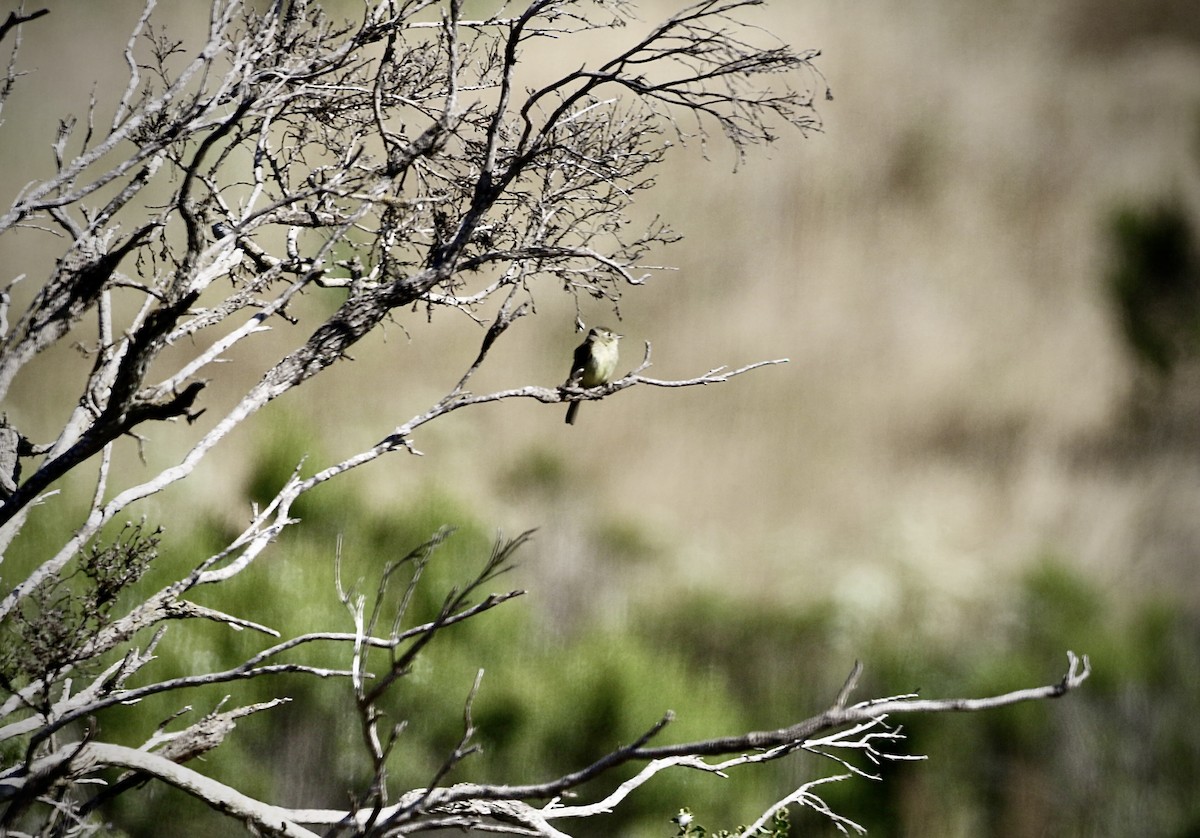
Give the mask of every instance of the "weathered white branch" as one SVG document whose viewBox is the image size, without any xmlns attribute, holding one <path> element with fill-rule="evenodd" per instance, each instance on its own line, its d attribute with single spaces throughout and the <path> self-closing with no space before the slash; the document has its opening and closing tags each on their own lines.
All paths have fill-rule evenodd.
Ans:
<svg viewBox="0 0 1200 838">
<path fill-rule="evenodd" d="M 761 816 L 739 833 L 738 838 L 754 838 L 774 817 L 777 812 L 794 803 L 811 808 L 831 820 L 840 831 L 845 833 L 847 826 L 858 834 L 866 834 L 866 829 L 854 821 L 832 810 L 813 790 L 819 786 L 843 781 L 851 778 L 852 774 L 842 774 L 820 778 L 804 784 L 766 809 Z"/>
<path fill-rule="evenodd" d="M 289 810 L 263 803 L 185 766 L 157 754 L 120 745 L 92 741 L 83 743 L 75 742 L 62 744 L 51 754 L 34 761 L 27 774 L 0 776 L 0 799 L 11 797 L 21 790 L 29 780 L 40 775 L 65 773 L 76 778 L 82 778 L 108 767 L 128 768 L 160 780 L 207 803 L 210 807 L 236 818 L 262 834 L 284 838 L 317 838 L 317 834 L 300 826 L 292 818 Z"/>
<path fill-rule="evenodd" d="M 511 808 L 499 808 L 498 804 L 550 798 L 551 802 L 537 812 L 545 822 L 584 818 L 610 812 L 630 794 L 662 771 L 678 767 L 724 775 L 732 768 L 780 758 L 801 748 L 822 754 L 824 748 L 854 746 L 864 751 L 874 747 L 863 739 L 878 735 L 872 732 L 889 713 L 908 712 L 933 713 L 985 710 L 1020 702 L 1058 697 L 1080 686 L 1090 673 L 1089 659 L 1068 653 L 1069 668 L 1060 683 L 975 699 L 918 700 L 910 697 L 861 702 L 850 707 L 841 706 L 848 694 L 844 688 L 828 711 L 777 731 L 753 732 L 736 736 L 655 747 L 646 746 L 644 742 L 662 730 L 673 717 L 669 714 L 630 747 L 618 749 L 577 772 L 543 783 L 519 786 L 460 784 L 441 789 L 421 789 L 408 792 L 393 805 L 371 814 L 375 818 L 392 819 L 411 809 L 416 801 L 423 801 L 423 811 L 433 814 L 455 812 L 458 805 L 469 801 L 470 810 L 476 817 L 490 817 L 497 813 L 511 814 Z M 647 761 L 641 771 L 594 804 L 559 806 L 558 795 L 630 761 Z M 295 822 L 318 825 L 361 823 L 369 814 L 332 810 L 288 810 Z M 812 791 L 812 783 L 802 787 L 798 800 L 845 826 L 854 822 L 833 813 Z M 713 763 L 703 757 L 731 753 L 738 755 Z M 853 727 L 826 736 L 815 737 L 820 732 L 849 726 Z M 850 680 L 856 680 L 861 668 L 857 664 Z M 819 781 L 827 782 L 852 776 L 848 774 Z"/>
</svg>

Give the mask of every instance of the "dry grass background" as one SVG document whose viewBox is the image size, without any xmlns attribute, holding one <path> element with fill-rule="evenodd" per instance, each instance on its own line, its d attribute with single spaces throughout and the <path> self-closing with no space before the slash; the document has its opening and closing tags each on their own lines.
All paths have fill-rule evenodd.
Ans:
<svg viewBox="0 0 1200 838">
<path fill-rule="evenodd" d="M 520 409 L 480 419 L 480 439 L 513 433 L 515 457 L 527 446 L 549 446 L 571 460 L 576 481 L 600 480 L 614 513 L 642 522 L 669 546 L 670 564 L 645 565 L 632 588 L 654 599 L 690 585 L 711 586 L 753 598 L 793 600 L 829 595 L 881 617 L 901 613 L 914 590 L 949 610 L 930 619 L 963 617 L 1038 554 L 1057 553 L 1122 598 L 1149 585 L 1194 593 L 1191 563 L 1200 542 L 1200 481 L 1194 449 L 1122 444 L 1133 373 L 1102 291 L 1108 256 L 1104 226 L 1115 205 L 1175 194 L 1196 207 L 1200 116 L 1200 63 L 1194 22 L 1178 7 L 1142 5 L 1142 26 L 1131 26 L 1118 3 L 896 4 L 882 0 L 850 5 L 830 2 L 775 4 L 761 22 L 791 44 L 818 47 L 836 101 L 821 105 L 826 132 L 804 140 L 791 136 L 732 176 L 720 150 L 708 166 L 686 157 L 661 179 L 665 213 L 688 238 L 663 257 L 680 268 L 628 302 L 623 332 L 653 342 L 659 374 L 686 376 L 719 364 L 786 356 L 792 363 L 705 391 L 641 392 L 586 410 L 577 429 L 559 431 Z M 578 527 L 579 506 L 555 521 L 524 513 L 549 531 Z M 537 343 L 539 355 L 567 341 Z"/>
<path fill-rule="evenodd" d="M 664 215 L 687 238 L 652 260 L 679 267 L 626 296 L 619 324 L 604 310 L 584 309 L 590 319 L 619 327 L 630 367 L 647 339 L 654 344 L 653 376 L 690 377 L 715 366 L 788 356 L 791 362 L 714 387 L 677 392 L 640 388 L 583 409 L 577 427 L 565 427 L 558 407 L 512 403 L 459 413 L 417 435 L 424 458 L 392 457 L 354 478 L 382 508 L 400 508 L 435 490 L 475 503 L 478 520 L 509 530 L 540 526 L 521 578 L 553 612 L 607 611 L 617 618 L 630 598 L 651 602 L 697 588 L 789 603 L 829 596 L 877 619 L 901 613 L 914 591 L 934 606 L 925 617 L 952 627 L 1036 555 L 1053 551 L 1123 598 L 1148 588 L 1173 589 L 1200 606 L 1191 571 L 1200 540 L 1200 466 L 1194 446 L 1128 445 L 1123 427 L 1133 374 L 1102 292 L 1107 256 L 1103 225 L 1115 205 L 1173 195 L 1200 209 L 1200 14 L 1188 2 L 1091 0 L 902 4 L 891 0 L 776 2 L 757 18 L 764 27 L 799 48 L 815 47 L 836 100 L 819 104 L 826 130 L 807 139 L 791 134 L 733 174 L 729 150 L 715 143 L 708 163 L 686 149 L 665 170 L 643 209 Z M 427 323 L 407 313 L 345 365 L 268 409 L 273 425 L 317 430 L 326 456 L 341 456 L 368 445 L 445 391 L 472 356 L 482 332 L 464 320 Z M 15 147 L 22 121 L 82 108 L 94 78 L 102 99 L 138 4 L 97 8 L 50 1 L 56 24 L 28 31 L 26 59 L 40 68 L 28 84 L 66 81 L 77 96 L 16 99 L 6 112 L 3 184 L 8 195 L 50 162 L 51 128 Z M 525 320 L 491 359 L 475 389 L 560 381 L 574 343 L 570 305 L 543 288 L 537 317 Z M 189 499 L 244 521 L 245 505 L 228 492 L 263 440 L 246 433 L 187 490 Z M 27 376 L 4 409 L 20 423 L 70 404 L 75 392 L 60 355 Z M 548 70 L 578 54 L 549 45 L 540 60 Z M 639 5 L 649 22 L 681 4 L 659 0 Z M 184 441 L 189 429 L 156 430 L 158 439 Z M 273 358 L 294 332 L 254 355 Z"/>
</svg>

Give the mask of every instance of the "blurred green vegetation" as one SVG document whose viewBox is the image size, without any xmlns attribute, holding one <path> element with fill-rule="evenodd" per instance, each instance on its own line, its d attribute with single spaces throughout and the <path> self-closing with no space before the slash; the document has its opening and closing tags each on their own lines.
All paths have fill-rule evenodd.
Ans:
<svg viewBox="0 0 1200 838">
<path fill-rule="evenodd" d="M 853 621 L 828 601 L 793 608 L 745 602 L 710 593 L 663 597 L 653 606 L 636 606 L 620 622 L 594 615 L 567 631 L 549 631 L 534 618 L 544 604 L 525 596 L 443 632 L 385 702 L 389 722 L 407 721 L 390 777 L 395 792 L 426 784 L 462 735 L 464 703 L 479 668 L 486 670 L 473 712 L 482 751 L 463 762 L 447 781 L 532 782 L 575 770 L 648 729 L 669 709 L 678 716 L 658 741 L 680 741 L 783 726 L 821 711 L 832 699 L 851 665 L 843 650 L 851 648 L 867 667 L 857 698 L 914 691 L 928 697 L 979 696 L 1053 682 L 1065 672 L 1067 649 L 1090 655 L 1096 671 L 1084 688 L 1058 703 L 1037 702 L 981 714 L 897 718 L 907 737 L 897 752 L 927 755 L 925 762 L 857 763 L 881 776 L 882 783 L 857 778 L 817 790 L 834 809 L 866 826 L 872 836 L 944 835 L 1005 836 L 1195 835 L 1200 828 L 1200 808 L 1192 792 L 1200 781 L 1200 731 L 1190 718 L 1200 699 L 1200 624 L 1169 598 L 1133 604 L 1087 579 L 1059 556 L 1039 557 L 1008 590 L 995 590 L 967 629 L 951 637 L 919 634 L 856 614 Z M 343 584 L 372 598 L 380 569 L 448 525 L 457 529 L 435 552 L 411 608 L 409 623 L 429 618 L 451 587 L 469 580 L 489 554 L 494 538 L 467 506 L 431 490 L 385 513 L 345 486 L 315 491 L 296 510 L 302 519 L 243 575 L 197 597 L 200 602 L 272 627 L 285 637 L 317 630 L 350 631 L 350 619 L 334 593 L 334 558 L 340 538 Z M 135 745 L 188 704 L 169 727 L 180 728 L 229 700 L 224 709 L 290 694 L 292 703 L 243 720 L 225 744 L 192 766 L 210 776 L 232 780 L 248 793 L 283 805 L 341 807 L 370 780 L 347 681 L 284 676 L 201 688 L 106 711 L 96 722 L 108 737 Z M 770 765 L 739 769 L 727 779 L 678 771 L 660 775 L 611 815 L 572 830 L 580 836 L 669 836 L 677 828 L 668 819 L 685 806 L 710 833 L 747 822 L 802 782 L 843 770 L 812 755 L 797 755 Z M 171 626 L 141 679 L 158 679 L 236 665 L 273 641 L 254 632 L 194 621 Z M 228 835 L 231 824 L 178 792 L 152 783 L 123 796 L 103 815 L 133 836 L 160 835 L 165 818 L 178 836 Z M 262 501 L 290 475 L 311 445 L 294 429 L 261 439 L 244 492 Z M 151 577 L 182 573 L 227 542 L 229 525 L 202 518 L 164 543 Z M 284 659 L 339 668 L 348 666 L 349 648 L 331 643 L 299 649 Z M 792 811 L 792 835 L 836 835 L 834 827 L 810 810 Z M 642 551 L 655 540 L 632 525 L 611 527 L 612 549 Z M 596 800 L 637 769 L 632 767 L 580 791 L 580 801 Z M 541 482 L 559 483 L 558 465 L 536 459 Z M 913 613 L 927 605 L 911 591 Z M 508 590 L 505 575 L 488 590 Z"/>
</svg>

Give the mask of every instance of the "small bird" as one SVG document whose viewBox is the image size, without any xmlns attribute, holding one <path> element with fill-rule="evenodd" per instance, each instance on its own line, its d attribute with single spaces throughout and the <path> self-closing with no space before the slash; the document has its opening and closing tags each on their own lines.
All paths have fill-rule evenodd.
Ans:
<svg viewBox="0 0 1200 838">
<path fill-rule="evenodd" d="M 594 327 L 588 333 L 583 343 L 575 349 L 570 373 L 565 386 L 595 387 L 607 383 L 614 374 L 618 361 L 618 342 L 621 336 L 609 329 L 602 327 Z M 574 424 L 580 401 L 574 401 L 569 406 L 565 420 L 567 424 Z"/>
</svg>

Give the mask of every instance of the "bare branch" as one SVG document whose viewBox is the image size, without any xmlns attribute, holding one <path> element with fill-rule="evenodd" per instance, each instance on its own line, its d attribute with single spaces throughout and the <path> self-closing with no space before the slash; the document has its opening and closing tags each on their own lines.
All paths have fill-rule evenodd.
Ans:
<svg viewBox="0 0 1200 838">
<path fill-rule="evenodd" d="M 873 735 L 896 738 L 896 734 L 871 732 L 890 714 L 909 712 L 931 713 L 984 710 L 1019 702 L 1060 696 L 1079 687 L 1091 672 L 1087 658 L 1068 653 L 1069 667 L 1062 680 L 1055 684 L 978 699 L 949 699 L 920 701 L 912 697 L 861 702 L 848 708 L 838 705 L 847 691 L 843 688 L 834 704 L 826 712 L 777 731 L 753 732 L 733 737 L 653 747 L 647 745 L 672 719 L 670 713 L 631 744 L 611 752 L 585 768 L 544 783 L 514 786 L 467 784 L 408 792 L 395 804 L 374 814 L 379 820 L 400 825 L 403 813 L 414 819 L 410 830 L 479 823 L 482 818 L 521 822 L 539 829 L 542 822 L 584 818 L 610 811 L 628 795 L 662 771 L 679 767 L 724 775 L 733 768 L 777 759 L 801 748 L 822 754 L 831 744 L 867 748 Z M 640 772 L 596 803 L 567 807 L 556 802 L 560 795 L 621 765 L 633 761 L 648 763 Z M 290 820 L 312 825 L 351 824 L 362 821 L 355 813 L 336 810 L 289 810 Z M 854 822 L 833 812 L 811 791 L 817 785 L 846 778 L 842 775 L 804 784 L 781 805 L 796 801 L 816 809 L 838 823 L 850 826 Z M 539 799 L 552 801 L 533 816 L 528 807 L 513 805 Z M 812 739 L 817 733 L 848 727 L 852 728 L 822 739 Z M 714 764 L 703 758 L 724 754 L 739 754 Z M 419 818 L 413 807 L 418 803 L 429 820 Z M 533 834 L 562 834 L 552 831 Z"/>
<path fill-rule="evenodd" d="M 864 701 L 847 707 L 834 706 L 820 715 L 783 729 L 750 733 L 742 736 L 715 739 L 678 746 L 662 746 L 639 750 L 637 758 L 654 759 L 682 754 L 716 755 L 756 748 L 772 748 L 805 741 L 822 731 L 849 725 L 866 723 L 900 713 L 976 712 L 1028 701 L 1059 697 L 1080 686 L 1090 674 L 1090 663 L 1086 655 L 1081 658 L 1068 651 L 1068 670 L 1061 681 L 1051 685 L 1015 691 L 996 696 L 977 699 L 920 699 L 908 696 L 889 699 Z"/>
<path fill-rule="evenodd" d="M 124 746 L 97 742 L 64 744 L 48 755 L 33 762 L 22 776 L 0 775 L 0 800 L 14 796 L 43 775 L 83 778 L 106 767 L 126 768 L 160 780 L 200 799 L 257 830 L 260 834 L 288 838 L 316 838 L 317 834 L 300 826 L 290 818 L 287 811 L 258 801 L 220 782 L 210 779 L 163 756 Z"/>
<path fill-rule="evenodd" d="M 43 16 L 49 14 L 49 9 L 42 9 L 26 14 L 20 14 L 16 11 L 10 12 L 8 17 L 0 25 L 0 40 L 7 36 L 9 31 L 22 24 L 34 20 Z"/>
</svg>

